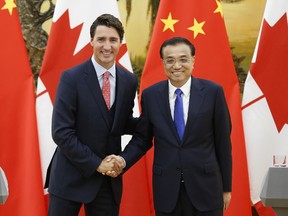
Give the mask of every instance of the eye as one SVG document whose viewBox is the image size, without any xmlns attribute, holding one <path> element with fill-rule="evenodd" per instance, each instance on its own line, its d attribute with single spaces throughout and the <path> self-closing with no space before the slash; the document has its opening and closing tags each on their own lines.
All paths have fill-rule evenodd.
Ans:
<svg viewBox="0 0 288 216">
<path fill-rule="evenodd" d="M 114 43 L 117 42 L 118 42 L 118 38 L 111 38 L 110 41 Z"/>
<path fill-rule="evenodd" d="M 180 57 L 179 62 L 184 64 L 189 62 L 189 59 L 187 58 L 181 58 Z"/>
<path fill-rule="evenodd" d="M 164 60 L 165 63 L 169 65 L 173 65 L 175 63 L 175 59 L 171 58 L 168 58 Z"/>
<path fill-rule="evenodd" d="M 98 42 L 102 42 L 106 39 L 102 38 L 98 38 L 97 40 Z"/>
</svg>

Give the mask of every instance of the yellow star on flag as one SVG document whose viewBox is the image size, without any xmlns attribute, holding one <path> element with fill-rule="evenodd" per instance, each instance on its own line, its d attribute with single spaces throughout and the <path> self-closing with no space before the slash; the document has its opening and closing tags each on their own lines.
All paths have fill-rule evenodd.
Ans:
<svg viewBox="0 0 288 216">
<path fill-rule="evenodd" d="M 200 32 L 200 34 L 204 34 L 205 36 L 205 33 L 202 28 L 204 27 L 202 26 L 206 23 L 204 22 L 206 21 L 199 23 L 198 22 L 194 17 L 194 25 L 188 28 L 188 30 L 190 30 L 194 32 L 194 40 Z"/>
<path fill-rule="evenodd" d="M 7 9 L 9 11 L 10 15 L 12 15 L 13 9 L 14 8 L 16 8 L 17 7 L 15 3 L 14 4 L 14 0 L 5 0 L 5 5 L 0 9 L 3 10 Z"/>
<path fill-rule="evenodd" d="M 217 7 L 214 12 L 215 13 L 220 13 L 222 18 L 223 18 L 223 14 L 222 7 L 221 3 L 217 0 L 216 0 L 217 6 Z"/>
<path fill-rule="evenodd" d="M 169 29 L 174 32 L 174 24 L 178 22 L 180 20 L 172 19 L 171 11 L 167 19 L 161 19 L 161 20 L 165 25 L 163 31 L 163 32 L 167 30 L 168 29 Z"/>
</svg>

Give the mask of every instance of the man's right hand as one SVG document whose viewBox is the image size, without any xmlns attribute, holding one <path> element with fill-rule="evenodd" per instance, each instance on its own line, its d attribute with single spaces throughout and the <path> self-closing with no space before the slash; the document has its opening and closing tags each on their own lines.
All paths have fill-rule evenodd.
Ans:
<svg viewBox="0 0 288 216">
<path fill-rule="evenodd" d="M 101 163 L 97 169 L 97 171 L 103 174 L 103 175 L 107 175 L 114 178 L 118 176 L 118 175 L 122 173 L 122 171 L 125 166 L 125 161 L 122 157 L 114 155 L 109 155 L 103 159 Z"/>
</svg>

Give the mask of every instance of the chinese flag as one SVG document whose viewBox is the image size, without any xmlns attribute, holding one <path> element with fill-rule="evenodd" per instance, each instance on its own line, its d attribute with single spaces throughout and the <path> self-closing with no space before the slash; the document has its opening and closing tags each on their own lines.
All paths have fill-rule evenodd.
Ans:
<svg viewBox="0 0 288 216">
<path fill-rule="evenodd" d="M 93 51 L 90 43 L 90 27 L 94 20 L 100 15 L 104 13 L 108 13 L 112 14 L 120 19 L 117 0 L 95 0 L 73 1 L 57 0 L 51 30 L 45 55 L 38 82 L 37 95 L 37 116 L 43 174 L 43 178 L 46 179 L 46 171 L 50 162 L 56 146 L 51 137 L 51 120 L 53 105 L 59 78 L 61 73 L 65 70 L 91 58 Z M 146 173 L 142 167 L 146 164 L 140 161 L 123 176 L 124 182 L 123 189 L 124 187 L 120 211 L 120 215 L 127 216 L 146 216 L 150 214 L 149 199 L 146 179 Z M 130 71 L 132 71 L 132 68 L 127 50 L 125 39 L 118 55 L 117 62 Z M 135 100 L 134 115 L 139 115 L 138 101 L 136 96 Z M 123 136 L 123 148 L 127 144 L 131 137 Z M 83 208 L 80 214 L 83 215 Z"/>
<path fill-rule="evenodd" d="M 247 216 L 251 215 L 251 203 L 249 195 L 249 188 L 247 166 L 240 102 L 240 91 L 237 76 L 234 67 L 224 22 L 220 1 L 216 0 L 166 0 L 160 2 L 146 62 L 141 80 L 141 91 L 147 87 L 161 80 L 166 79 L 159 53 L 160 47 L 163 41 L 171 37 L 180 36 L 187 38 L 196 46 L 196 53 L 195 68 L 192 76 L 204 78 L 215 81 L 223 86 L 228 104 L 232 120 L 232 129 L 233 179 L 232 200 L 228 210 L 224 212 L 226 216 L 238 216 L 240 215 Z M 150 186 L 151 192 L 151 166 L 153 159 L 152 149 L 146 156 Z"/>
<path fill-rule="evenodd" d="M 242 110 L 246 143 L 249 172 L 251 195 L 251 199 L 260 216 L 272 216 L 276 215 L 272 208 L 265 207 L 261 201 L 260 196 L 263 183 L 269 168 L 273 166 L 273 155 L 282 154 L 288 156 L 288 129 L 287 125 L 288 121 L 288 103 L 287 99 L 288 95 L 287 83 L 288 77 L 288 63 L 287 59 L 288 43 L 288 25 L 287 21 L 288 1 L 284 0 L 275 1 L 268 0 L 266 6 L 258 39 L 250 68 L 250 72 L 247 77 L 245 84 L 242 105 Z"/>
<path fill-rule="evenodd" d="M 30 67 L 25 45 L 22 34 L 15 2 L 13 1 L 4 1 L 0 0 L 0 27 L 1 31 L 0 38 L 0 57 L 1 61 L 0 66 L 0 84 L 0 145 L 0 166 L 4 171 L 8 181 L 9 195 L 4 205 L 0 205 L 0 216 L 45 216 L 46 212 L 43 193 L 39 152 L 36 121 L 35 102 L 34 88 L 32 72 Z"/>
</svg>

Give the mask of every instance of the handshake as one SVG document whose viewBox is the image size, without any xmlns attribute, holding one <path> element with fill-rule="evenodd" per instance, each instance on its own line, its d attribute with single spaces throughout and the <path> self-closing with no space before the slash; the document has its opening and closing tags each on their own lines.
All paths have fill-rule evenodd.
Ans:
<svg viewBox="0 0 288 216">
<path fill-rule="evenodd" d="M 115 155 L 112 154 L 112 155 L 107 156 L 103 159 L 101 163 L 97 169 L 98 172 L 111 177 L 115 178 L 120 174 L 121 174 L 126 165 L 126 163 L 123 157 Z"/>
</svg>

